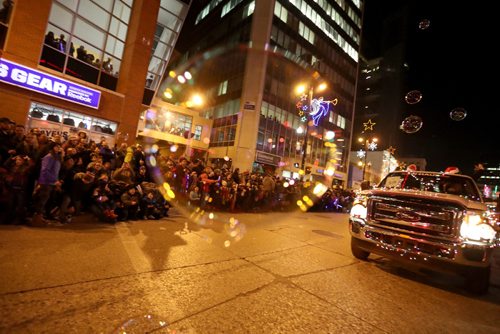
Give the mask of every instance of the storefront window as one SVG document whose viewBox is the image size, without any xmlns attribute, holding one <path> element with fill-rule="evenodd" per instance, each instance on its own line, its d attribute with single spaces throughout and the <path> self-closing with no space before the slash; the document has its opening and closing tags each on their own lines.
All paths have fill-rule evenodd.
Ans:
<svg viewBox="0 0 500 334">
<path fill-rule="evenodd" d="M 158 111 L 151 109 L 147 110 L 144 115 L 145 119 L 145 128 L 183 137 L 188 138 L 192 135 L 191 130 L 193 119 L 194 117 L 178 113 L 163 108 Z"/>
<path fill-rule="evenodd" d="M 81 131 L 85 132 L 90 139 L 99 142 L 105 139 L 110 145 L 114 145 L 117 123 L 102 119 L 93 117 L 79 113 L 62 109 L 52 106 L 33 102 L 30 108 L 28 126 L 29 129 L 37 129 L 48 136 L 49 138 L 58 135 L 67 140 L 71 134 L 76 134 Z"/>
<path fill-rule="evenodd" d="M 104 1 L 82 0 L 53 0 L 42 53 L 40 60 L 40 64 L 57 71 L 62 72 L 88 82 L 93 83 L 112 90 L 116 89 L 130 16 L 132 1 L 112 0 Z"/>
<path fill-rule="evenodd" d="M 14 6 L 14 1 L 12 0 L 4 0 L 0 5 L 1 6 L 0 11 L 0 49 L 4 49 L 3 48 L 6 38 L 8 30 L 8 27 L 12 10 Z"/>
</svg>

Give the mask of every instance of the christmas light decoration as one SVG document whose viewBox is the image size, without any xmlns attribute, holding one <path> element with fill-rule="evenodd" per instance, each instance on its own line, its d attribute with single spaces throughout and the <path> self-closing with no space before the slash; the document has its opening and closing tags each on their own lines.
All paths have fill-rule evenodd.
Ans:
<svg viewBox="0 0 500 334">
<path fill-rule="evenodd" d="M 368 144 L 368 150 L 369 148 L 372 152 L 373 151 L 377 149 L 377 143 L 373 141 Z"/>
<path fill-rule="evenodd" d="M 357 157 L 361 159 L 365 157 L 366 153 L 364 150 L 360 149 L 361 150 L 357 151 L 356 156 L 357 154 Z"/>
<path fill-rule="evenodd" d="M 364 128 L 364 131 L 370 130 L 373 131 L 374 124 L 375 126 L 376 124 L 374 121 L 373 123 L 371 119 L 369 119 L 368 122 L 364 122 L 363 124 Z"/>
<path fill-rule="evenodd" d="M 298 112 L 299 116 L 301 116 L 301 121 L 304 122 L 308 119 L 304 116 L 307 112 L 312 119 L 314 126 L 318 126 L 321 119 L 329 114 L 331 105 L 335 106 L 338 102 L 337 97 L 333 100 L 325 101 L 323 97 L 317 98 L 313 98 L 308 106 L 308 94 L 304 94 L 300 96 L 300 101 L 296 105 Z"/>
</svg>

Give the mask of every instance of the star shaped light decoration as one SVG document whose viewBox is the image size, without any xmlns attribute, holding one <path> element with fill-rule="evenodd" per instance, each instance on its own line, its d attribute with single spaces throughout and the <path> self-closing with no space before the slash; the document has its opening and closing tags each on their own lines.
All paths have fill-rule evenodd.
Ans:
<svg viewBox="0 0 500 334">
<path fill-rule="evenodd" d="M 369 148 L 372 152 L 373 151 L 377 149 L 377 143 L 373 141 L 368 144 L 368 150 Z"/>
<path fill-rule="evenodd" d="M 360 149 L 361 150 L 357 151 L 356 156 L 357 154 L 357 157 L 361 159 L 365 157 L 366 153 L 364 150 Z"/>
<path fill-rule="evenodd" d="M 368 122 L 364 122 L 363 124 L 364 128 L 364 131 L 370 130 L 373 131 L 373 128 L 376 123 L 374 121 L 373 123 L 371 119 L 369 119 Z"/>
<path fill-rule="evenodd" d="M 397 149 L 391 146 L 386 150 L 388 151 L 390 155 L 394 155 L 394 154 L 396 150 Z"/>
</svg>

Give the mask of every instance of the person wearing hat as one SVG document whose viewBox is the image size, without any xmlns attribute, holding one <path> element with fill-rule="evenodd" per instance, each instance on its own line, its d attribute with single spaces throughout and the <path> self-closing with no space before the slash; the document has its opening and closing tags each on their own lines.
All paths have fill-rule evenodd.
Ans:
<svg viewBox="0 0 500 334">
<path fill-rule="evenodd" d="M 54 142 L 50 142 L 48 145 L 49 153 L 42 157 L 40 173 L 35 190 L 34 215 L 30 225 L 35 226 L 46 226 L 48 222 L 43 219 L 43 214 L 45 210 L 45 206 L 54 188 L 61 185 L 61 183 L 58 178 L 62 159 L 62 153 L 61 144 Z"/>
</svg>

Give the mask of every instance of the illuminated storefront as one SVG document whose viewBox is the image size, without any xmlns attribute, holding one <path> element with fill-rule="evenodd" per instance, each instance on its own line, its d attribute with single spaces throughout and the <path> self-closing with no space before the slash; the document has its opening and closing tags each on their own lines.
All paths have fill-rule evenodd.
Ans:
<svg viewBox="0 0 500 334">
<path fill-rule="evenodd" d="M 189 159 L 199 158 L 204 160 L 208 157 L 209 139 L 213 121 L 200 117 L 197 112 L 190 109 L 170 104 L 159 99 L 155 99 L 151 107 L 142 113 L 139 122 L 137 135 L 139 141 L 147 143 L 155 142 L 162 151 L 171 152 L 167 154 L 176 157 L 185 156 Z"/>
<path fill-rule="evenodd" d="M 110 146 L 121 141 L 135 143 L 138 123 L 141 112 L 149 105 L 157 87 L 159 79 L 163 74 L 191 2 L 174 0 L 152 1 L 117 0 L 99 1 L 76 0 L 72 1 L 54 0 L 50 1 L 24 0 L 13 2 L 13 7 L 5 22 L 1 22 L 0 41 L 0 99 L 2 106 L 2 116 L 24 125 L 29 129 L 35 128 L 51 137 L 58 135 L 64 137 L 83 131 L 94 141 L 106 140 Z M 29 16 L 29 30 L 25 24 Z"/>
</svg>

